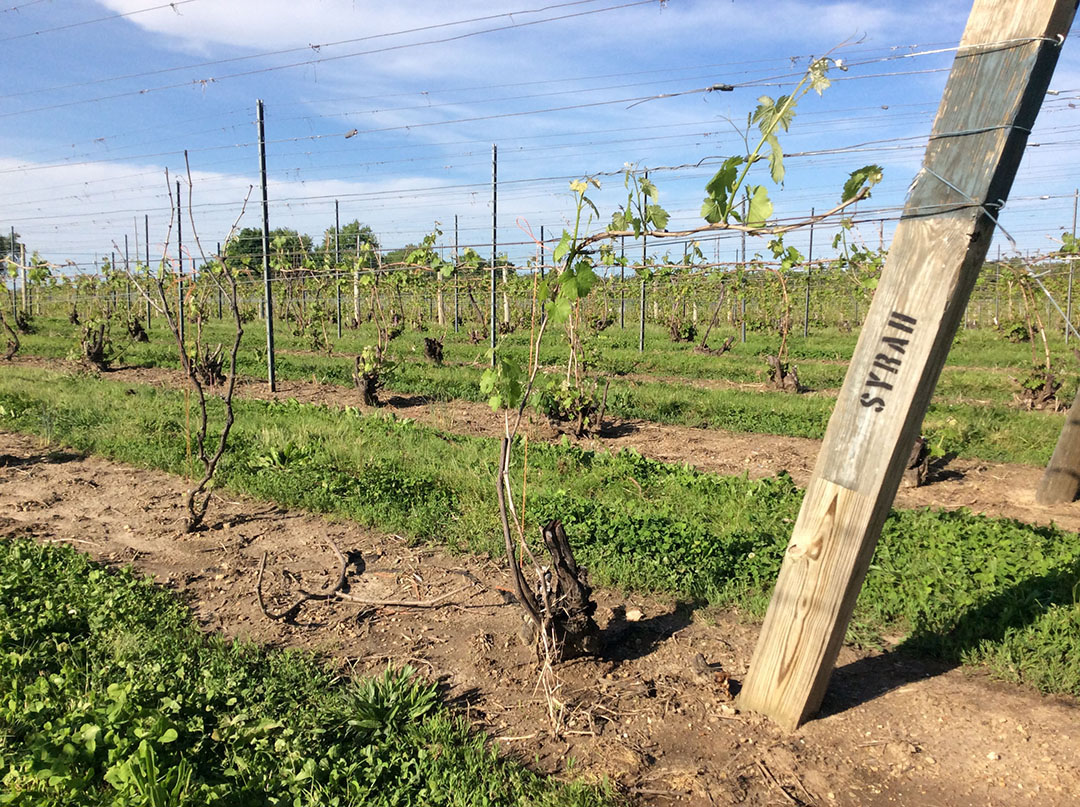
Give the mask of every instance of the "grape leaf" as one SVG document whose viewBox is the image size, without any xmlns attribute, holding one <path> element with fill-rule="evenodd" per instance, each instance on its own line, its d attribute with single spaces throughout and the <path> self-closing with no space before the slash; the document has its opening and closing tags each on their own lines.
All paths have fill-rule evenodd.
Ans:
<svg viewBox="0 0 1080 807">
<path fill-rule="evenodd" d="M 656 230 L 661 230 L 665 229 L 670 217 L 667 211 L 660 206 L 655 204 L 647 205 L 646 211 L 648 219 Z"/>
<path fill-rule="evenodd" d="M 749 207 L 745 219 L 745 223 L 752 227 L 762 226 L 773 212 L 773 206 L 765 187 L 758 185 L 747 189 L 750 196 Z"/>
<path fill-rule="evenodd" d="M 883 173 L 882 168 L 878 165 L 867 165 L 852 172 L 843 187 L 842 201 L 846 202 L 853 198 L 865 187 L 869 188 L 881 181 Z"/>
</svg>

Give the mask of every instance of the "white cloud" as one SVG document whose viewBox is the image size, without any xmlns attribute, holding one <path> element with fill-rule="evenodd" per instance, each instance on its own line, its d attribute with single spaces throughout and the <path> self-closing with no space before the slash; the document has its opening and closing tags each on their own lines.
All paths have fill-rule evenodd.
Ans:
<svg viewBox="0 0 1080 807">
<path fill-rule="evenodd" d="M 173 172 L 167 185 L 164 167 L 150 164 L 90 163 L 61 167 L 41 165 L 0 157 L 0 172 L 6 191 L 0 202 L 0 220 L 14 227 L 30 249 L 39 249 L 48 259 L 60 262 L 72 260 L 85 265 L 115 249 L 122 252 L 125 234 L 129 235 L 129 250 L 135 256 L 135 231 L 142 241 L 144 213 L 150 217 L 151 259 L 159 255 L 172 210 L 168 191 L 175 193 L 175 179 L 180 179 L 186 252 L 195 252 L 191 234 L 187 178 Z M 449 183 L 441 176 L 419 176 L 394 180 L 360 181 L 275 179 L 269 183 L 271 227 L 287 227 L 311 234 L 316 240 L 333 224 L 335 198 L 341 200 L 342 223 L 358 218 L 379 233 L 393 234 L 390 244 L 417 240 L 439 218 L 446 218 L 446 199 L 454 194 L 437 190 Z M 192 176 L 196 228 L 209 255 L 240 213 L 251 182 L 251 177 L 195 170 Z M 252 191 L 241 227 L 261 227 L 258 187 Z M 458 198 L 458 209 L 469 209 L 468 198 Z M 402 216 L 402 208 L 407 207 L 410 214 Z"/>
<path fill-rule="evenodd" d="M 892 46 L 956 42 L 970 8 L 966 1 L 856 2 L 674 0 L 640 7 L 360 58 L 326 61 L 304 71 L 278 71 L 207 87 L 197 106 L 187 98 L 165 111 L 165 93 L 86 107 L 86 119 L 49 150 L 46 140 L 59 126 L 5 131 L 0 153 L 22 154 L 21 162 L 0 159 L 0 169 L 79 154 L 155 154 L 186 146 L 221 173 L 200 173 L 196 195 L 202 231 L 216 238 L 225 232 L 250 180 L 244 173 L 248 157 L 225 149 L 251 140 L 249 105 L 254 96 L 267 99 L 269 139 L 279 141 L 271 155 L 271 170 L 289 167 L 272 185 L 272 226 L 286 225 L 317 235 L 332 221 L 334 197 L 342 198 L 342 219 L 361 218 L 395 244 L 414 239 L 435 220 L 450 222 L 455 212 L 478 234 L 486 228 L 488 142 L 500 141 L 500 180 L 612 170 L 628 160 L 671 165 L 738 151 L 721 117 L 743 121 L 758 92 L 784 92 L 778 87 L 650 102 L 625 111 L 624 104 L 464 123 L 462 119 L 703 86 L 714 81 L 741 81 L 800 70 L 785 57 L 818 54 L 854 35 L 867 38 L 840 55 L 854 62 Z M 145 69 L 295 48 L 300 52 L 192 71 L 216 75 L 454 35 L 505 24 L 497 20 L 314 50 L 307 46 L 548 4 L 523 0 L 379 3 L 363 0 L 204 0 L 135 16 L 110 25 L 150 45 Z M 167 214 L 162 169 L 148 157 L 1 175 L 0 222 L 12 219 L 30 242 L 85 255 L 107 249 L 112 238 L 132 230 L 132 216 L 154 211 L 163 228 Z M 819 110 L 830 126 L 814 127 L 812 116 L 800 117 L 784 146 L 809 150 L 929 131 L 929 121 L 884 117 L 879 128 L 865 111 L 843 115 L 836 106 L 861 108 L 938 100 L 945 73 L 838 84 L 823 99 L 808 98 L 804 110 Z M 891 155 L 849 155 L 791 166 L 789 212 L 833 199 L 840 174 L 865 162 L 886 161 L 887 179 L 901 196 L 922 154 L 895 151 Z M 505 228 L 521 213 L 553 226 L 570 206 L 550 193 L 566 191 L 562 180 L 544 185 L 511 185 L 500 193 Z M 670 176 L 664 204 L 692 211 L 700 204 L 701 184 Z M 723 131 L 725 135 L 674 142 L 649 139 L 665 132 L 642 127 L 686 123 L 684 132 Z M 1080 87 L 1075 61 L 1066 47 L 1054 86 Z M 600 0 L 586 5 L 514 17 L 515 22 L 614 5 L 622 0 Z M 410 126 L 380 135 L 307 141 L 311 135 Z M 221 132 L 203 132 L 216 109 L 242 121 Z M 609 179 L 598 201 L 605 214 L 617 203 L 618 179 Z M 144 0 L 97 0 L 114 13 L 146 8 Z M 147 79 L 146 86 L 184 81 L 184 72 Z M 587 94 L 579 88 L 636 83 L 644 85 Z M 439 187 L 441 192 L 395 199 L 394 192 Z M 122 136 L 89 146 L 85 139 L 124 129 Z M 860 68 L 875 73 L 908 68 L 888 63 Z M 535 149 L 554 143 L 581 143 L 581 148 Z M 883 186 L 874 198 L 892 201 L 893 191 Z M 246 222 L 255 225 L 259 217 L 251 206 Z M 541 95 L 578 88 L 577 95 Z M 472 182 L 471 190 L 446 188 Z M 913 69 L 929 60 L 909 60 Z"/>
<path fill-rule="evenodd" d="M 364 82 L 392 77 L 399 80 L 429 79 L 441 83 L 458 79 L 526 77 L 561 70 L 566 75 L 581 74 L 582 67 L 602 61 L 630 70 L 648 65 L 658 52 L 682 51 L 717 62 L 760 58 L 760 54 L 777 55 L 777 48 L 791 49 L 790 55 L 819 54 L 840 43 L 865 36 L 871 44 L 905 42 L 926 31 L 919 7 L 931 8 L 931 3 L 879 4 L 793 0 L 763 3 L 676 0 L 533 25 L 537 21 L 607 8 L 604 2 L 524 14 L 523 8 L 544 8 L 546 2 L 467 0 L 449 3 L 426 0 L 400 0 L 392 4 L 362 0 L 230 0 L 226 2 L 201 2 L 129 16 L 127 22 L 156 35 L 166 45 L 211 59 L 294 50 L 291 54 L 268 55 L 260 65 L 319 61 L 308 76 L 333 81 L 345 76 Z M 957 37 L 965 19 L 959 8 L 934 2 L 935 36 L 945 37 L 951 28 Z M 98 0 L 117 14 L 146 8 L 142 0 Z M 517 27 L 439 44 L 411 46 L 509 26 Z M 351 54 L 382 51 L 358 62 Z"/>
</svg>

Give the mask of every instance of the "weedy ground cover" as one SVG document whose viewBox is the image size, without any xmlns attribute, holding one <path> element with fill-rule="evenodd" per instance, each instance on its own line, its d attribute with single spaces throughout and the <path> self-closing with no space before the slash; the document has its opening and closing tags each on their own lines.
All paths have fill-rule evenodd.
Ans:
<svg viewBox="0 0 1080 807">
<path fill-rule="evenodd" d="M 613 374 L 606 411 L 617 417 L 642 419 L 665 424 L 821 439 L 835 400 L 829 395 L 799 396 L 777 391 L 703 388 L 671 380 L 720 378 L 740 383 L 757 383 L 765 377 L 763 356 L 773 349 L 771 337 L 751 332 L 746 343 L 719 358 L 694 353 L 691 346 L 674 345 L 658 334 L 645 354 L 638 354 L 630 330 L 608 329 L 597 336 L 602 357 L 598 370 Z M 1019 388 L 1013 377 L 1023 375 L 1030 362 L 1029 346 L 1007 343 L 997 333 L 962 332 L 940 381 L 936 396 L 924 422 L 924 431 L 939 453 L 974 459 L 1042 465 L 1048 461 L 1064 418 L 1059 413 L 1019 411 L 1013 404 L 1013 395 Z M 484 348 L 461 340 L 446 342 L 444 366 L 437 367 L 423 360 L 422 335 L 409 331 L 390 343 L 394 371 L 387 385 L 399 393 L 422 395 L 436 401 L 460 400 L 481 401 L 480 378 L 487 363 Z M 803 382 L 814 389 L 840 387 L 856 337 L 831 331 L 792 341 L 790 353 Z M 349 359 L 296 350 L 305 348 L 299 339 L 286 335 L 279 338 L 282 352 L 277 357 L 277 373 L 283 379 L 310 380 L 351 387 L 353 366 Z M 23 353 L 62 359 L 70 350 L 69 323 L 41 318 L 37 333 L 24 337 Z M 123 362 L 138 366 L 178 367 L 174 348 L 163 338 L 130 346 Z M 239 360 L 240 372 L 256 379 L 265 376 L 265 355 L 260 328 L 248 326 Z M 500 349 L 511 360 L 526 360 L 525 335 L 509 334 Z M 544 363 L 555 364 L 565 360 L 565 346 L 554 341 L 541 352 Z M 348 334 L 338 343 L 341 351 L 359 350 L 365 341 L 363 327 L 356 335 Z M 1069 402 L 1076 391 L 1076 376 L 1065 373 L 1059 399 Z"/>
<path fill-rule="evenodd" d="M 731 607 L 752 617 L 763 614 L 802 495 L 787 475 L 758 480 L 717 475 L 647 459 L 633 452 L 592 452 L 566 442 L 528 446 L 528 534 L 536 536 L 540 522 L 557 517 L 564 521 L 576 555 L 600 582 L 626 589 L 665 593 L 703 605 Z M 883 633 L 905 635 L 904 645 L 916 652 L 957 661 L 986 664 L 994 673 L 1050 691 L 1080 694 L 1080 542 L 1075 534 L 967 512 L 896 511 L 889 517 L 848 638 L 871 644 Z M 500 554 L 498 516 L 490 492 L 499 450 L 495 440 L 451 434 L 407 421 L 314 405 L 246 400 L 238 403 L 234 442 L 220 469 L 220 484 L 269 501 L 347 517 L 378 528 L 462 550 Z M 34 433 L 58 443 L 138 465 L 185 473 L 184 397 L 178 392 L 14 367 L 0 376 L 0 427 Z"/>
<path fill-rule="evenodd" d="M 343 679 L 306 655 L 207 637 L 193 624 L 189 610 L 172 595 L 129 571 L 109 572 L 69 547 L 16 539 L 0 541 L 0 803 L 26 805 L 343 805 L 602 805 L 613 801 L 603 787 L 558 783 L 501 758 L 487 740 L 441 704 L 435 689 L 404 667 L 373 678 Z"/>
</svg>

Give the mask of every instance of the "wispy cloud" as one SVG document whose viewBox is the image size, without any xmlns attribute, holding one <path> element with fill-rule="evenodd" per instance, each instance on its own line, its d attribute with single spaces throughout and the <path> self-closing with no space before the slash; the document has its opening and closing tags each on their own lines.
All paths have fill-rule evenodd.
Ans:
<svg viewBox="0 0 1080 807">
<path fill-rule="evenodd" d="M 180 179 L 184 226 L 189 227 L 187 175 L 174 171 L 167 180 L 164 166 L 150 164 L 92 163 L 60 167 L 30 164 L 0 156 L 0 171 L 6 191 L 0 203 L 0 220 L 14 227 L 31 247 L 43 244 L 84 264 L 109 251 L 110 242 L 129 232 L 132 251 L 136 226 L 141 237 L 144 213 L 150 217 L 152 251 L 159 248 L 173 211 L 169 192 L 175 193 L 175 181 Z M 436 176 L 415 176 L 392 180 L 376 179 L 371 181 L 323 179 L 310 180 L 279 177 L 270 182 L 271 226 L 285 226 L 318 236 L 333 223 L 334 200 L 340 199 L 343 221 L 360 218 L 391 238 L 414 241 L 440 217 L 446 218 L 447 179 Z M 197 231 L 210 242 L 203 245 L 212 251 L 215 241 L 222 238 L 242 208 L 252 182 L 249 176 L 192 170 L 192 199 Z M 242 226 L 260 226 L 257 187 L 250 200 Z M 86 251 L 87 231 L 101 233 L 92 252 Z M 461 194 L 458 206 L 463 211 L 471 206 L 466 194 Z M 407 206 L 412 213 L 403 228 L 401 210 Z"/>
</svg>

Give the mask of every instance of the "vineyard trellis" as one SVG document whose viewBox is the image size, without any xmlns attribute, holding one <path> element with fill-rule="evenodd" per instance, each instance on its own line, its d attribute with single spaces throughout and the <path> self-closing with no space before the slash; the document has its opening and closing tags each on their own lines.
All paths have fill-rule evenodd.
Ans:
<svg viewBox="0 0 1080 807">
<path fill-rule="evenodd" d="M 111 255 L 99 277 L 67 275 L 35 258 L 10 261 L 12 323 L 1 322 L 9 334 L 9 357 L 18 350 L 17 330 L 30 327 L 34 311 L 44 318 L 63 308 L 75 324 L 84 305 L 83 355 L 102 367 L 117 357 L 110 327 L 121 311 L 131 339 L 140 338 L 130 293 L 121 307 L 118 282 L 139 278 L 156 283 L 165 320 L 173 328 L 184 370 L 194 384 L 203 411 L 197 451 L 207 470 L 194 495 L 204 496 L 195 507 L 189 497 L 190 527 L 197 526 L 206 510 L 205 490 L 223 450 L 231 409 L 216 457 L 206 453 L 206 402 L 199 373 L 223 358 L 201 345 L 209 292 L 218 295 L 217 318 L 223 319 L 222 295 L 227 293 L 236 327 L 228 377 L 230 398 L 244 322 L 263 319 L 267 337 L 265 355 L 271 392 L 275 385 L 275 323 L 286 325 L 313 350 L 333 356 L 332 325 L 337 337 L 372 322 L 376 338 L 353 357 L 353 378 L 366 405 L 376 405 L 378 391 L 392 367 L 388 345 L 407 328 L 440 331 L 424 344 L 427 358 L 441 365 L 443 338 L 465 326 L 477 346 L 489 338 L 491 369 L 480 382 L 494 409 L 505 411 L 505 430 L 495 482 L 509 568 L 547 670 L 567 653 L 587 647 L 592 624 L 589 586 L 578 570 L 558 519 L 544 526 L 543 536 L 559 574 L 553 579 L 529 547 L 510 476 L 519 425 L 532 393 L 549 416 L 580 437 L 602 427 L 608 392 L 589 340 L 617 322 L 622 330 L 637 296 L 638 353 L 646 351 L 646 324 L 705 353 L 720 355 L 756 331 L 776 338 L 776 353 L 768 355 L 773 385 L 796 393 L 804 388 L 786 358 L 798 318 L 794 308 L 801 289 L 803 338 L 817 328 L 858 329 L 873 312 L 887 250 L 863 244 L 851 218 L 841 218 L 830 259 L 805 256 L 782 239 L 786 233 L 851 213 L 882 175 L 878 165 L 853 171 L 838 206 L 785 224 L 771 223 L 773 208 L 764 185 L 749 184 L 751 166 L 765 162 L 774 184 L 783 180 L 783 157 L 776 134 L 788 127 L 797 98 L 828 86 L 827 69 L 835 62 L 827 57 L 812 63 L 805 78 L 788 97 L 763 98 L 746 125 L 756 124 L 762 136 L 745 154 L 726 159 L 707 186 L 702 215 L 707 224 L 681 230 L 667 230 L 669 215 L 657 202 L 658 191 L 645 170 L 626 170 L 627 201 L 601 230 L 588 233 L 599 212 L 586 193 L 599 183 L 590 176 L 570 184 L 576 203 L 575 223 L 557 239 L 537 239 L 538 258 L 526 267 L 514 267 L 498 252 L 496 151 L 493 145 L 491 256 L 487 261 L 471 246 L 459 253 L 456 219 L 453 260 L 442 258 L 439 225 L 419 246 L 391 252 L 359 238 L 352 256 L 342 254 L 337 203 L 332 234 L 319 248 L 289 230 L 271 233 L 267 219 L 264 153 L 260 279 L 250 258 L 225 254 L 185 273 L 178 185 L 175 256 L 166 255 L 155 272 L 148 263 L 130 268 L 125 241 L 123 274 Z M 1054 384 L 1047 330 L 1053 319 L 1049 306 L 1058 294 L 1068 301 L 1062 317 L 1066 335 L 1071 328 L 1072 257 L 1076 238 L 1063 233 L 1061 248 L 1035 258 L 1001 260 L 972 282 L 975 291 L 956 318 L 964 329 L 992 328 L 1031 344 L 1033 367 L 1045 367 L 1045 389 Z M 549 323 L 565 326 L 568 355 L 564 372 L 541 366 L 541 341 Z M 733 263 L 706 259 L 699 238 L 721 232 L 738 236 L 742 252 Z M 499 354 L 500 336 L 528 329 L 528 363 Z M 762 254 L 746 255 L 746 235 L 773 237 Z M 352 284 L 353 321 L 343 322 L 341 297 Z M 626 260 L 626 238 L 641 240 L 641 262 Z M 448 325 L 444 284 L 454 283 L 454 315 Z M 1047 294 L 1045 318 L 1031 279 Z M 196 322 L 193 355 L 184 324 Z M 715 329 L 727 338 L 718 348 L 708 344 Z M 471 305 L 463 318 L 458 303 L 462 292 Z M 487 311 L 476 302 L 488 282 Z M 537 580 L 527 583 L 521 568 L 529 564 Z M 16 291 L 21 276 L 22 324 Z M 1040 339 L 1045 357 L 1041 363 L 1036 351 Z"/>
</svg>

